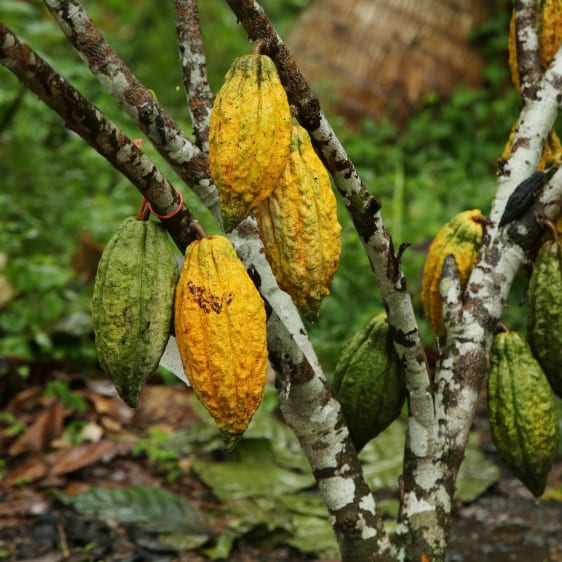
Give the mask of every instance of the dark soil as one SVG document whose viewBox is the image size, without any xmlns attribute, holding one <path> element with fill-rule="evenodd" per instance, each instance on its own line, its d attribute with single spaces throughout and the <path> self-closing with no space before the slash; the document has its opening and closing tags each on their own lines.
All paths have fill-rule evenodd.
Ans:
<svg viewBox="0 0 562 562">
<path fill-rule="evenodd" d="M 9 398 L 3 393 L 3 413 L 12 416 L 11 422 L 0 425 L 0 454 L 4 460 L 4 473 L 0 485 L 0 560 L 24 562 L 113 562 L 204 562 L 210 559 L 195 551 L 178 552 L 159 541 L 158 537 L 133 524 L 124 524 L 81 515 L 58 501 L 50 491 L 56 489 L 72 494 L 97 486 L 118 487 L 139 484 L 162 487 L 186 497 L 197 507 L 217 503 L 212 493 L 189 469 L 189 459 L 184 459 L 183 475 L 171 484 L 144 456 L 131 455 L 132 441 L 153 426 L 164 432 L 189 427 L 196 418 L 186 397 L 190 392 L 186 387 L 157 385 L 147 388 L 142 407 L 134 413 L 117 400 L 104 382 L 93 380 L 86 383 L 69 381 L 69 386 L 89 404 L 87 411 L 78 412 L 71 406 L 63 407 L 57 400 L 44 398 L 42 385 L 13 389 Z M 514 478 L 498 459 L 494 459 L 502 469 L 503 478 L 471 505 L 457 505 L 452 526 L 448 562 L 562 562 L 562 502 L 559 497 L 538 501 Z M 307 562 L 318 558 L 283 545 L 274 546 L 249 535 L 237 541 L 228 559 L 232 562 Z M 92 442 L 76 447 L 65 445 L 63 430 L 78 419 L 92 429 Z M 493 457 L 483 412 L 479 412 L 474 428 L 481 434 L 482 449 Z M 562 490 L 562 463 L 560 459 L 550 475 L 552 489 Z M 26 432 L 12 433 L 15 422 L 25 423 Z"/>
</svg>

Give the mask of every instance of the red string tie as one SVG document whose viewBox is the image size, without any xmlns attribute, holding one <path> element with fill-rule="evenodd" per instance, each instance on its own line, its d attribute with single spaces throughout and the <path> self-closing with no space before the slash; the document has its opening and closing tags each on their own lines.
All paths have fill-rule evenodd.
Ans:
<svg viewBox="0 0 562 562">
<path fill-rule="evenodd" d="M 165 215 L 162 215 L 155 211 L 151 205 L 146 198 L 143 198 L 143 209 L 146 203 L 151 213 L 160 219 L 169 219 L 175 216 L 182 210 L 184 202 L 183 196 L 180 191 L 175 190 L 179 198 L 178 206 L 171 212 Z"/>
</svg>

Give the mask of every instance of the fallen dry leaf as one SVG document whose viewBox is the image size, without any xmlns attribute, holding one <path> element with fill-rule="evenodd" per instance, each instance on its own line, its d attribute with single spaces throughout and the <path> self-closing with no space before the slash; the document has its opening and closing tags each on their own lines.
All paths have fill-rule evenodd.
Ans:
<svg viewBox="0 0 562 562">
<path fill-rule="evenodd" d="M 26 432 L 16 439 L 9 449 L 9 454 L 15 456 L 25 451 L 38 452 L 46 451 L 53 440 L 61 434 L 63 429 L 64 413 L 64 409 L 58 400 L 54 400 L 47 409 L 40 414 Z"/>
<path fill-rule="evenodd" d="M 189 397 L 192 391 L 184 385 L 179 385 L 161 386 L 145 386 L 142 392 L 139 406 L 135 411 L 135 416 L 133 421 L 135 426 L 146 427 L 161 423 L 172 425 L 177 428 L 188 427 L 195 422 L 197 418 L 190 405 Z"/>
<path fill-rule="evenodd" d="M 6 475 L 2 480 L 2 486 L 9 486 L 18 485 L 24 482 L 33 482 L 42 479 L 48 472 L 49 468 L 42 460 L 35 456 L 33 456 L 6 474 Z M 0 504 L 1 507 L 4 504 Z"/>
<path fill-rule="evenodd" d="M 49 474 L 55 476 L 66 474 L 102 460 L 107 461 L 114 457 L 119 451 L 119 444 L 115 442 L 107 440 L 103 440 L 96 443 L 85 444 L 66 450 L 55 453 L 49 457 L 51 466 Z"/>
<path fill-rule="evenodd" d="M 10 412 L 25 412 L 35 408 L 41 400 L 44 394 L 45 388 L 41 386 L 32 386 L 21 391 L 11 398 L 6 410 Z"/>
</svg>

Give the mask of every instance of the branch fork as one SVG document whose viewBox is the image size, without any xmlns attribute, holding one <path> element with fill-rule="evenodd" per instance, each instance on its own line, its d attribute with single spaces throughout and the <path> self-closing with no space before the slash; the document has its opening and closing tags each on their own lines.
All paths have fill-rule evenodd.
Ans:
<svg viewBox="0 0 562 562">
<path fill-rule="evenodd" d="M 528 213 L 499 229 L 498 224 L 512 190 L 535 171 L 544 142 L 559 111 L 562 87 L 562 53 L 558 53 L 543 75 L 538 60 L 533 0 L 516 1 L 519 73 L 524 103 L 509 158 L 502 163 L 496 193 L 480 254 L 463 295 L 454 257 L 446 258 L 440 289 L 448 334 L 432 381 L 400 261 L 405 245 L 396 254 L 381 213 L 381 202 L 367 190 L 291 55 L 258 2 L 251 0 L 226 0 L 257 49 L 265 48 L 275 63 L 298 121 L 308 130 L 315 147 L 332 176 L 361 239 L 383 299 L 397 351 L 406 375 L 409 411 L 396 545 L 391 542 L 363 473 L 337 401 L 332 394 L 303 325 L 289 296 L 280 290 L 264 256 L 254 219 L 248 218 L 229 236 L 269 307 L 268 344 L 271 360 L 280 374 L 280 404 L 286 420 L 296 434 L 311 465 L 330 515 L 344 561 L 442 560 L 446 546 L 456 477 L 463 457 L 479 391 L 487 371 L 490 347 L 514 276 L 529 253 L 529 237 L 536 240 L 541 230 L 534 219 L 540 214 L 553 219 L 559 214 L 562 197 L 562 171 L 558 170 L 540 192 Z M 208 169 L 208 123 L 214 97 L 209 89 L 196 0 L 175 0 L 176 27 L 186 90 L 196 140 L 193 144 L 155 99 L 112 50 L 76 0 L 45 0 L 46 5 L 90 69 L 221 224 L 217 193 Z M 0 22 L 0 61 L 65 120 L 68 127 L 74 130 L 133 182 L 161 217 L 181 250 L 203 232 L 196 218 L 178 200 L 177 193 L 143 152 Z"/>
</svg>

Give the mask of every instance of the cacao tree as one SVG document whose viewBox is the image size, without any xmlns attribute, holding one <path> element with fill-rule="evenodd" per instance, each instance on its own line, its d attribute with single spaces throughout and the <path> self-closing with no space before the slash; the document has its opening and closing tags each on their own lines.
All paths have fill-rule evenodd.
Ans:
<svg viewBox="0 0 562 562">
<path fill-rule="evenodd" d="M 543 30 L 562 28 L 561 2 L 524 0 L 514 1 L 512 68 L 521 92 L 521 111 L 508 146 L 498 163 L 496 192 L 489 217 L 481 221 L 481 239 L 468 271 L 449 249 L 438 274 L 438 304 L 443 320 L 436 368 L 431 374 L 401 264 L 403 247 L 396 249 L 385 223 L 376 185 L 366 187 L 291 55 L 261 6 L 253 0 L 226 0 L 250 39 L 274 62 L 296 121 L 307 131 L 351 217 L 366 254 L 383 301 L 396 356 L 403 375 L 406 392 L 408 425 L 400 487 L 400 510 L 395 534 L 390 534 L 362 472 L 355 445 L 343 417 L 341 405 L 330 388 L 294 303 L 280 287 L 266 258 L 254 218 L 247 218 L 227 234 L 266 304 L 268 357 L 276 369 L 282 415 L 298 438 L 314 474 L 345 561 L 443 560 L 446 552 L 455 484 L 466 446 L 478 396 L 488 375 L 492 344 L 516 272 L 531 259 L 545 227 L 538 217 L 555 220 L 561 211 L 562 173 L 556 167 L 533 177 L 547 165 L 540 161 L 562 101 L 562 53 L 558 50 L 559 32 L 549 33 L 549 55 L 540 49 Z M 222 225 L 218 192 L 209 169 L 209 121 L 215 95 L 209 88 L 196 0 L 175 0 L 177 38 L 194 135 L 193 142 L 111 47 L 77 0 L 45 0 L 46 6 L 84 62 L 182 180 Z M 0 62 L 63 119 L 67 128 L 77 133 L 140 191 L 182 252 L 205 234 L 198 220 L 185 204 L 181 195 L 145 153 L 10 29 L 0 21 Z"/>
</svg>

